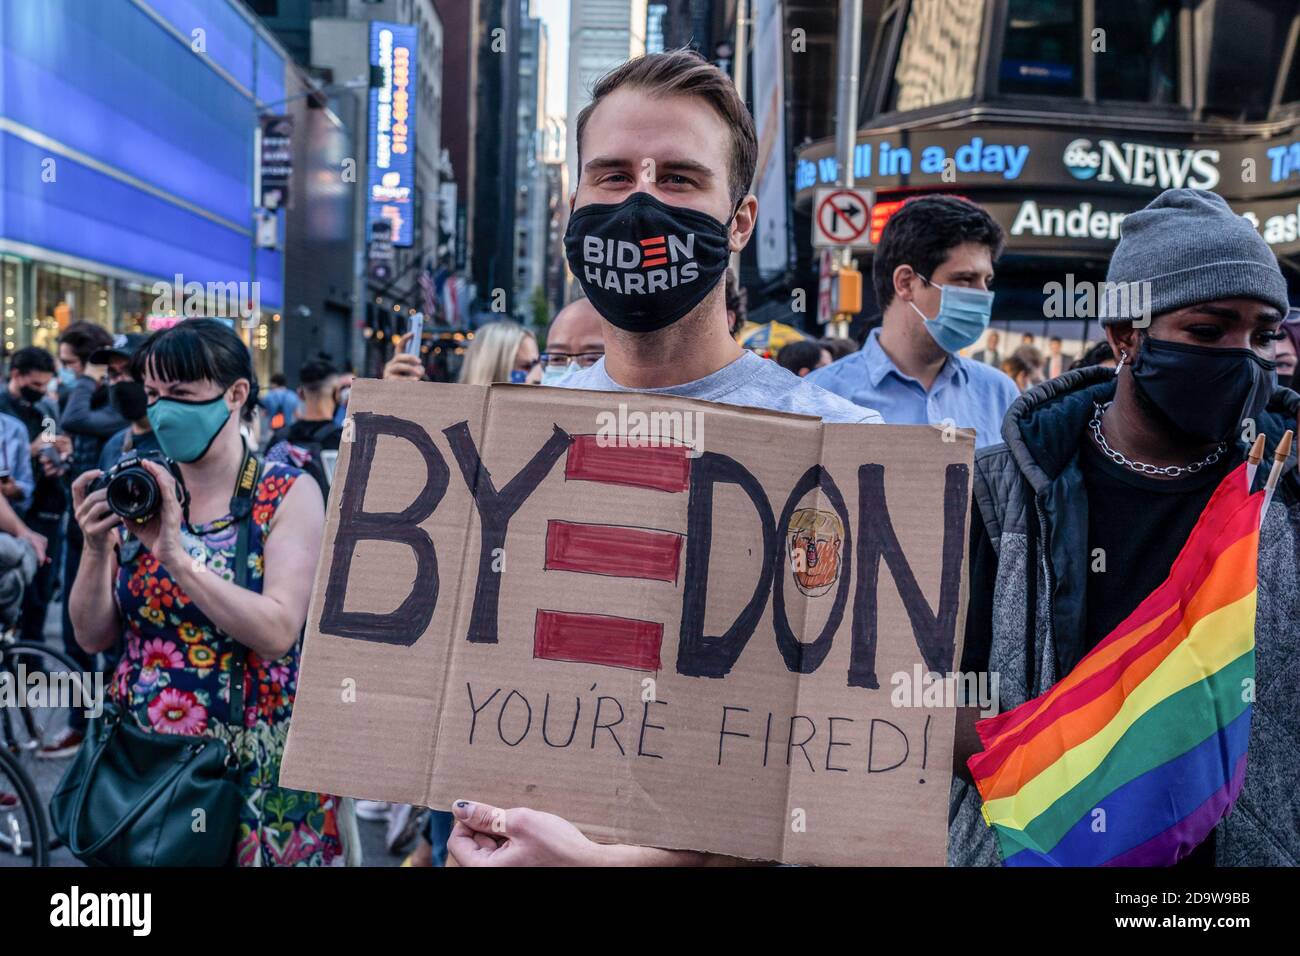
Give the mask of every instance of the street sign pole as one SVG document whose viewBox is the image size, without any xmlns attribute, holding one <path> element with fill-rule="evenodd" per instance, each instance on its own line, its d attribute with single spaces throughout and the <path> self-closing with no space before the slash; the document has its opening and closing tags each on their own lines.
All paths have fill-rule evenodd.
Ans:
<svg viewBox="0 0 1300 956">
<path fill-rule="evenodd" d="M 855 184 L 853 162 L 856 144 L 862 0 L 841 0 L 839 16 L 837 110 L 837 150 L 839 157 L 839 185 L 850 189 Z M 847 268 L 853 267 L 852 249 L 847 246 L 841 251 L 841 266 Z M 847 321 L 836 321 L 836 332 L 839 337 L 847 336 Z"/>
</svg>

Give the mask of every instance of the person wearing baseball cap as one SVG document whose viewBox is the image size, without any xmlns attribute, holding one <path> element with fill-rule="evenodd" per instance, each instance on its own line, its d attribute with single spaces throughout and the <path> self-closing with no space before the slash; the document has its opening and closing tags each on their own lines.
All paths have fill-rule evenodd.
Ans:
<svg viewBox="0 0 1300 956">
<path fill-rule="evenodd" d="M 99 470 L 107 472 L 128 453 L 138 454 L 161 451 L 147 415 L 147 399 L 142 381 L 143 375 L 135 356 L 149 337 L 141 334 L 121 334 L 116 336 L 112 345 L 96 351 L 91 358 L 92 363 L 105 366 L 108 385 L 109 403 L 129 424 L 117 432 L 105 442 L 98 464 Z"/>
<path fill-rule="evenodd" d="M 69 483 L 88 470 L 96 468 L 108 443 L 131 424 L 113 399 L 116 385 L 129 379 L 128 367 L 131 356 L 147 336 L 113 334 L 90 322 L 77 322 L 70 326 L 60 337 L 60 361 L 73 376 L 59 424 L 71 439 L 72 451 L 64 477 Z M 40 757 L 54 759 L 73 756 L 83 739 L 85 718 L 81 711 L 75 709 L 65 733 L 41 749 Z M 84 543 L 80 528 L 74 520 L 67 524 L 62 570 L 65 593 L 69 592 L 78 572 Z M 82 653 L 76 642 L 67 602 L 63 601 L 62 617 L 64 649 L 88 671 L 93 669 L 89 658 Z"/>
<path fill-rule="evenodd" d="M 1274 255 L 1256 229 L 1213 192 L 1174 188 L 1125 218 L 1102 292 L 1100 320 L 1118 368 L 1080 368 L 1028 390 L 1009 410 L 1001 428 L 1002 443 L 976 452 L 973 496 L 970 600 L 962 670 L 999 674 L 999 707 L 1004 712 L 1049 690 L 1164 581 L 1215 488 L 1243 459 L 1258 433 L 1265 436 L 1267 461 L 1286 430 L 1297 428 L 1300 395 L 1277 384 L 1271 357 L 1289 306 L 1286 283 Z M 1300 865 L 1300 791 L 1295 786 L 1295 689 L 1300 679 L 1300 485 L 1293 453 L 1264 520 L 1259 538 L 1256 690 L 1246 780 L 1232 813 L 1180 861 L 1189 865 Z M 950 863 L 987 866 L 1000 861 L 994 833 L 981 818 L 979 797 L 966 771 L 961 721 L 950 817 Z M 1258 470 L 1257 489 L 1269 470 Z"/>
<path fill-rule="evenodd" d="M 116 360 L 128 361 L 150 336 L 140 333 L 119 333 L 114 336 L 111 344 L 95 349 L 90 355 L 89 361 L 91 365 L 108 366 Z"/>
</svg>

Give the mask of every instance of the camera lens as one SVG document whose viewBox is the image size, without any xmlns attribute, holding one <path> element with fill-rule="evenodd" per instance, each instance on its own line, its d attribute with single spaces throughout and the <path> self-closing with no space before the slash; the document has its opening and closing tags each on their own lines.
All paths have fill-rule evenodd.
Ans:
<svg viewBox="0 0 1300 956">
<path fill-rule="evenodd" d="M 107 502 L 114 512 L 124 518 L 144 521 L 150 518 L 157 510 L 159 502 L 159 488 L 153 477 L 142 468 L 129 468 L 114 477 L 107 486 Z"/>
</svg>

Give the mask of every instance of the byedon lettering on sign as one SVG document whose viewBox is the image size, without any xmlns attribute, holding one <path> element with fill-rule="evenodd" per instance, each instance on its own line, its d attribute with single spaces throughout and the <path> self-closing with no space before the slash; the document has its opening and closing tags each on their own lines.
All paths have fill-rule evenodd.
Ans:
<svg viewBox="0 0 1300 956">
<path fill-rule="evenodd" d="M 344 446 L 331 504 L 282 784 L 354 795 L 444 806 L 457 796 L 561 812 L 594 837 L 798 862 L 943 862 L 953 709 L 905 711 L 890 705 L 891 674 L 951 670 L 959 650 L 972 440 L 944 441 L 938 429 L 824 424 L 810 419 L 653 396 L 366 381 L 353 391 L 353 441 Z M 702 452 L 680 444 L 597 438 L 597 411 L 619 401 L 634 409 L 702 412 Z"/>
</svg>

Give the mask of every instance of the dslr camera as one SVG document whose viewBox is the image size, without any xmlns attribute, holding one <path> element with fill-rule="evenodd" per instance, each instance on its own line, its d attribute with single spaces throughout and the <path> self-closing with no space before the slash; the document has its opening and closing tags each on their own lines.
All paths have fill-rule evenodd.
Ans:
<svg viewBox="0 0 1300 956">
<path fill-rule="evenodd" d="M 112 511 L 124 519 L 143 524 L 157 513 L 162 503 L 162 492 L 157 481 L 142 463 L 147 460 L 166 467 L 175 479 L 177 500 L 184 506 L 189 500 L 179 468 L 172 460 L 157 452 L 147 452 L 138 454 L 129 454 L 91 484 L 89 491 L 105 488 L 107 502 Z"/>
</svg>

